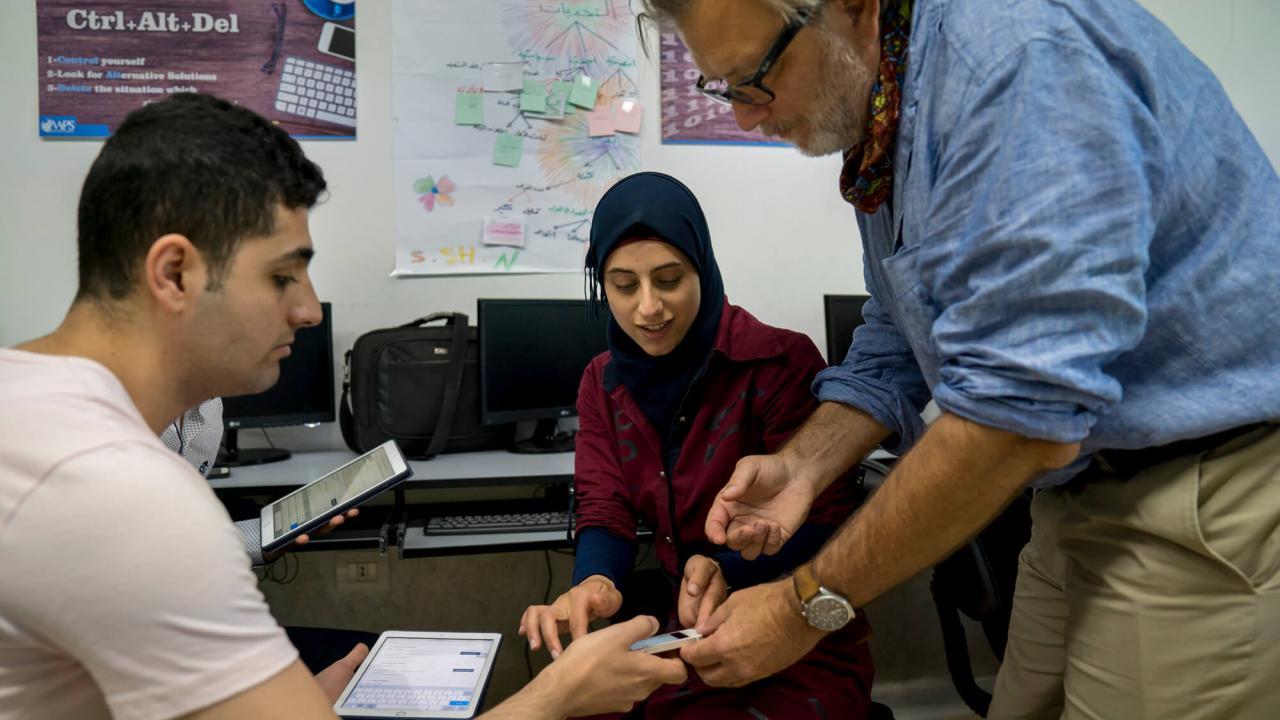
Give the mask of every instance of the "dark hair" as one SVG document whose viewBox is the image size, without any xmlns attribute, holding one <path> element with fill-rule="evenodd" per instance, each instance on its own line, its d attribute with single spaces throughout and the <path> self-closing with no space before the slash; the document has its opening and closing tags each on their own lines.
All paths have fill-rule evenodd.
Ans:
<svg viewBox="0 0 1280 720">
<path fill-rule="evenodd" d="M 211 271 L 210 286 L 216 288 L 225 276 L 229 262 L 242 238 L 269 235 L 274 231 L 276 206 L 292 209 L 313 207 L 327 187 L 321 169 L 305 157 L 300 145 L 285 132 L 254 112 L 209 95 L 182 93 L 131 112 L 104 145 L 84 181 L 78 208 L 78 256 L 79 288 L 75 299 L 121 300 L 132 292 L 139 264 L 156 238 L 169 233 L 183 234 L 198 248 Z"/>
</svg>

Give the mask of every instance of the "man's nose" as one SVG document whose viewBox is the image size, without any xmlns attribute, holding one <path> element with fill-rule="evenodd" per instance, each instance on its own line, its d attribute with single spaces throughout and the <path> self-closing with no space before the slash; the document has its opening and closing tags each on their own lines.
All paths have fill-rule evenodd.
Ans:
<svg viewBox="0 0 1280 720">
<path fill-rule="evenodd" d="M 753 131 L 767 118 L 769 111 L 767 105 L 746 104 L 735 101 L 731 103 L 736 122 L 743 131 Z"/>
<path fill-rule="evenodd" d="M 305 295 L 293 309 L 291 320 L 291 324 L 296 327 L 310 327 L 318 325 L 323 319 L 323 312 L 313 287 L 310 283 L 306 283 Z"/>
</svg>

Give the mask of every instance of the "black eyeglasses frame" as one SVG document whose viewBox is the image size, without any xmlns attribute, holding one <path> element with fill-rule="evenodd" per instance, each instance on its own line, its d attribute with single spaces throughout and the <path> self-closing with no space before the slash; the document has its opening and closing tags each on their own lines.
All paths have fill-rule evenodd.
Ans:
<svg viewBox="0 0 1280 720">
<path fill-rule="evenodd" d="M 796 18 L 788 23 L 782 30 L 751 77 L 739 83 L 727 87 L 723 90 L 708 88 L 708 78 L 700 74 L 695 87 L 701 94 L 720 103 L 729 104 L 733 102 L 749 105 L 765 105 L 771 103 L 776 97 L 775 93 L 761 82 L 801 29 L 808 25 L 817 13 L 815 7 L 807 7 L 799 10 Z M 760 101 L 740 89 L 749 87 L 757 89 L 767 95 L 768 99 Z"/>
</svg>

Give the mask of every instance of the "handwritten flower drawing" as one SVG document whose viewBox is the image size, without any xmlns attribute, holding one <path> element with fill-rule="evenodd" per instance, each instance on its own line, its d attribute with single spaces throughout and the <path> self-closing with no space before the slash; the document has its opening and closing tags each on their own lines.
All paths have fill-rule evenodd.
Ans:
<svg viewBox="0 0 1280 720">
<path fill-rule="evenodd" d="M 457 191 L 457 185 L 446 176 L 442 176 L 438 182 L 429 176 L 418 180 L 414 184 L 414 191 L 426 212 L 432 212 L 437 204 L 453 206 L 454 202 L 451 194 Z"/>
</svg>

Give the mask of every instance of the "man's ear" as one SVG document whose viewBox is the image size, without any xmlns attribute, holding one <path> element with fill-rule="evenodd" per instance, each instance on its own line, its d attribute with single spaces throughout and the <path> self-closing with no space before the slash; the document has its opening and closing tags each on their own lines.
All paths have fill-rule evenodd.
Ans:
<svg viewBox="0 0 1280 720">
<path fill-rule="evenodd" d="M 834 19 L 837 32 L 850 35 L 849 39 L 857 41 L 857 36 L 869 32 L 878 38 L 879 30 L 879 17 L 882 0 L 836 0 L 830 12 L 837 13 L 841 16 Z"/>
<path fill-rule="evenodd" d="M 162 307 L 172 312 L 181 312 L 191 307 L 207 285 L 208 270 L 199 251 L 186 236 L 179 234 L 167 234 L 154 241 L 146 257 L 143 271 L 145 287 L 148 295 Z"/>
<path fill-rule="evenodd" d="M 881 4 L 881 0 L 838 0 L 834 3 L 839 6 L 839 9 L 852 17 L 856 19 L 864 16 L 868 13 L 875 15 L 879 13 L 879 8 Z"/>
</svg>

